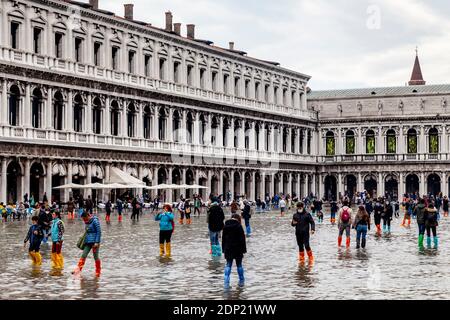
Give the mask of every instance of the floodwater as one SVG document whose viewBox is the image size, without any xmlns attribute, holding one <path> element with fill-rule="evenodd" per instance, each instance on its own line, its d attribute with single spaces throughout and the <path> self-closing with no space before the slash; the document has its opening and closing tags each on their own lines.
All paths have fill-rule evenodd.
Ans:
<svg viewBox="0 0 450 320">
<path fill-rule="evenodd" d="M 75 245 L 83 230 L 83 223 L 79 220 L 65 222 L 66 229 L 64 247 L 65 267 L 61 274 L 52 271 L 50 261 L 51 244 L 42 246 L 43 264 L 40 268 L 32 267 L 23 243 L 29 221 L 9 222 L 0 224 L 0 299 L 221 299 L 450 299 L 450 288 L 449 217 L 441 220 L 439 229 L 440 247 L 422 252 L 417 249 L 417 228 L 414 219 L 410 230 L 400 227 L 401 220 L 394 218 L 391 236 L 376 237 L 373 230 L 369 233 L 366 250 L 355 250 L 355 234 L 352 230 L 352 245 L 350 249 L 337 249 L 337 227 L 330 224 L 325 214 L 325 223 L 316 226 L 316 234 L 312 236 L 311 243 L 315 256 L 314 264 L 298 265 L 294 228 L 290 225 L 291 213 L 281 218 L 277 212 L 252 215 L 253 235 L 247 239 L 247 253 L 244 259 L 246 282 L 245 288 L 238 288 L 236 267 L 233 266 L 231 289 L 224 291 L 223 284 L 224 259 L 213 260 L 209 253 L 209 240 L 205 215 L 194 217 L 192 225 L 176 225 L 172 243 L 172 259 L 159 258 L 158 234 L 160 230 L 151 213 L 146 212 L 138 222 L 131 222 L 129 213 L 120 224 L 115 214 L 110 225 L 106 224 L 101 213 L 102 241 L 100 252 L 103 269 L 99 280 L 94 275 L 94 262 L 91 254 L 80 277 L 71 274 L 82 252 Z"/>
</svg>

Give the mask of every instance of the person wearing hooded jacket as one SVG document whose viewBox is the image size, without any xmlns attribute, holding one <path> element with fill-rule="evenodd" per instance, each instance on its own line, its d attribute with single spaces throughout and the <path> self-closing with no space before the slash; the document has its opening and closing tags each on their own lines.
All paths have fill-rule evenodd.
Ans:
<svg viewBox="0 0 450 320">
<path fill-rule="evenodd" d="M 242 218 L 244 219 L 246 228 L 246 235 L 249 236 L 251 235 L 250 219 L 251 217 L 251 208 L 249 202 L 246 200 L 244 200 L 244 207 L 242 211 Z"/>
<path fill-rule="evenodd" d="M 352 223 L 352 216 L 353 212 L 351 208 L 349 206 L 349 201 L 350 200 L 346 199 L 343 201 L 343 205 L 341 209 L 339 210 L 338 215 L 338 227 L 339 231 L 338 242 L 338 247 L 341 247 L 342 241 L 342 239 L 344 231 L 346 232 L 346 247 L 349 248 L 350 246 L 350 231 Z"/>
<path fill-rule="evenodd" d="M 311 233 L 314 234 L 315 232 L 315 224 L 311 214 L 306 211 L 302 202 L 298 202 L 297 205 L 297 210 L 293 217 L 291 224 L 295 228 L 296 232 L 296 237 L 297 243 L 299 247 L 299 261 L 304 263 L 305 259 L 305 248 L 310 261 L 311 263 L 314 259 L 309 240 L 310 238 L 310 226 L 311 228 Z"/>
<path fill-rule="evenodd" d="M 223 252 L 226 260 L 226 264 L 224 272 L 224 287 L 227 289 L 230 285 L 230 279 L 233 261 L 234 259 L 236 262 L 237 270 L 239 278 L 239 285 L 240 287 L 244 286 L 245 282 L 244 271 L 242 264 L 243 257 L 246 252 L 246 240 L 243 228 L 241 222 L 241 218 L 239 214 L 233 214 L 231 219 L 226 221 L 223 230 L 223 239 L 222 237 Z"/>
<path fill-rule="evenodd" d="M 423 243 L 426 226 L 425 225 L 425 221 L 424 217 L 425 213 L 425 199 L 421 198 L 418 205 L 416 207 L 414 213 L 415 213 L 419 231 L 418 242 L 419 249 L 423 249 Z"/>
<path fill-rule="evenodd" d="M 424 216 L 425 226 L 427 234 L 427 248 L 431 250 L 431 233 L 433 233 L 433 237 L 434 247 L 436 250 L 438 247 L 438 239 L 437 235 L 438 217 L 438 211 L 432 203 L 430 203 L 424 212 Z"/>
<path fill-rule="evenodd" d="M 213 257 L 220 256 L 222 251 L 219 241 L 220 234 L 224 227 L 224 223 L 225 217 L 223 210 L 218 203 L 218 199 L 214 197 L 212 201 L 211 205 L 207 213 L 207 220 L 210 237 L 211 247 L 211 252 Z"/>
</svg>

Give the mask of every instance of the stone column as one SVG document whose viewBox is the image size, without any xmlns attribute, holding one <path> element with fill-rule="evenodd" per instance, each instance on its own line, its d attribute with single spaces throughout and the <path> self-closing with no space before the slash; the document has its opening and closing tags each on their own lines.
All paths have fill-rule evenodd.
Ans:
<svg viewBox="0 0 450 320">
<path fill-rule="evenodd" d="M 401 172 L 399 173 L 398 190 L 398 198 L 400 202 L 403 198 L 403 194 L 405 193 L 405 189 L 404 174 L 405 173 Z"/>
<path fill-rule="evenodd" d="M 384 147 L 384 141 L 382 132 L 382 128 L 380 125 L 378 128 L 378 135 L 377 148 L 376 153 L 379 154 L 384 154 L 386 153 L 386 149 Z"/>
<path fill-rule="evenodd" d="M 421 125 L 420 128 L 420 138 L 418 146 L 419 146 L 418 151 L 420 154 L 424 154 L 427 153 L 427 146 L 425 133 L 425 129 L 423 125 Z"/>
<path fill-rule="evenodd" d="M 265 184 L 266 177 L 266 173 L 263 171 L 262 170 L 260 174 L 261 180 L 261 185 L 260 189 L 259 196 L 261 200 L 264 200 L 265 196 L 266 182 Z"/>
<path fill-rule="evenodd" d="M 379 196 L 383 197 L 384 195 L 384 184 L 383 177 L 381 172 L 379 172 L 378 177 L 377 194 Z"/>
<path fill-rule="evenodd" d="M 403 126 L 400 126 L 399 129 L 399 139 L 398 154 L 402 155 L 407 153 L 406 147 L 405 147 L 407 144 L 405 142 L 406 137 L 405 139 L 403 132 Z"/>
<path fill-rule="evenodd" d="M 45 192 L 47 193 L 47 197 L 49 201 L 49 203 L 51 203 L 52 189 L 52 160 L 48 160 L 47 165 L 46 171 L 45 188 Z"/>
<path fill-rule="evenodd" d="M 245 192 L 245 172 L 243 171 L 241 172 L 240 173 L 240 195 L 246 195 Z"/>
<path fill-rule="evenodd" d="M 173 190 L 167 190 L 166 195 L 167 198 L 166 199 L 169 204 L 172 204 L 173 202 Z M 171 184 L 173 183 L 172 178 L 172 174 L 173 168 L 171 167 L 169 168 L 168 169 L 168 176 L 167 178 L 168 182 L 166 183 Z"/>
<path fill-rule="evenodd" d="M 92 120 L 92 96 L 93 95 L 89 94 L 87 96 L 87 103 L 85 111 L 86 116 L 84 117 L 86 120 L 86 126 L 85 124 L 86 131 L 88 134 L 92 134 L 93 133 Z"/>
<path fill-rule="evenodd" d="M 362 175 L 361 172 L 358 172 L 358 192 L 362 192 L 364 189 L 364 184 L 362 179 Z"/>
<path fill-rule="evenodd" d="M 31 128 L 32 124 L 31 119 L 31 86 L 28 82 L 26 85 L 25 94 L 25 98 L 21 112 L 22 116 L 21 117 L 22 122 L 21 122 L 25 128 Z"/>
<path fill-rule="evenodd" d="M 172 142 L 174 141 L 173 136 L 173 111 L 174 111 L 171 107 L 169 110 L 169 116 L 167 122 L 167 141 Z"/>
<path fill-rule="evenodd" d="M 311 192 L 314 193 L 312 194 L 316 196 L 317 195 L 316 192 L 316 176 L 314 173 L 312 176 Z"/>
<path fill-rule="evenodd" d="M 306 174 L 305 177 L 304 183 L 304 187 L 303 196 L 309 196 L 309 185 L 310 183 L 309 178 L 309 174 Z"/>
<path fill-rule="evenodd" d="M 30 159 L 26 158 L 24 164 L 24 172 L 23 174 L 24 176 L 22 188 L 22 195 L 28 194 L 28 198 L 30 198 L 30 177 L 31 163 Z"/>
<path fill-rule="evenodd" d="M 7 111 L 8 101 L 8 94 L 7 81 L 5 80 L 2 81 L 1 100 L 1 105 L 4 107 L 0 108 L 0 125 L 2 125 L 3 126 L 8 124 L 8 115 Z"/>
<path fill-rule="evenodd" d="M 420 187 L 419 192 L 421 197 L 422 196 L 426 194 L 425 181 L 425 174 L 426 173 L 422 172 L 420 174 Z"/>
<path fill-rule="evenodd" d="M 290 173 L 289 172 L 288 179 L 288 186 L 287 191 L 288 193 L 291 197 L 292 200 L 292 197 L 294 189 L 292 186 L 293 179 L 292 175 L 294 174 Z"/>
<path fill-rule="evenodd" d="M 250 128 L 249 141 L 249 149 L 252 150 L 256 150 L 256 143 L 255 134 L 256 136 L 255 127 L 255 122 L 251 122 Z"/>
<path fill-rule="evenodd" d="M 232 194 L 232 200 L 234 199 L 235 195 L 235 191 L 234 187 L 235 183 L 234 174 L 235 176 L 235 170 L 231 170 L 230 173 L 230 190 Z"/>
<path fill-rule="evenodd" d="M 43 120 L 44 120 L 43 127 L 44 128 L 48 129 L 52 129 L 53 125 L 52 126 L 53 114 L 53 109 L 52 88 L 50 87 L 48 87 L 47 98 L 47 100 L 45 108 L 46 109 L 44 113 Z"/>
<path fill-rule="evenodd" d="M 66 184 L 68 184 L 72 183 L 73 170 L 73 166 L 72 161 L 68 161 L 67 165 L 67 169 Z M 65 189 L 64 194 L 64 200 L 65 202 L 69 201 L 71 192 L 73 190 L 69 189 Z M 27 191 L 28 193 L 30 192 L 28 191 Z M 106 171 L 105 172 L 106 174 Z"/>
<path fill-rule="evenodd" d="M 153 122 L 152 128 L 153 132 L 152 136 L 153 140 L 158 141 L 159 141 L 159 118 L 158 120 L 159 114 L 159 108 L 157 107 L 154 108 L 154 113 L 152 118 Z"/>
<path fill-rule="evenodd" d="M 448 192 L 448 183 L 447 176 L 445 171 L 444 171 L 442 172 L 441 173 L 441 191 L 443 195 L 446 195 Z"/>
<path fill-rule="evenodd" d="M 251 178 L 252 176 L 252 183 L 250 185 L 249 200 L 254 201 L 256 200 L 256 172 L 253 172 Z"/>
<path fill-rule="evenodd" d="M 74 129 L 73 124 L 73 92 L 72 90 L 68 90 L 68 98 L 67 103 L 65 108 L 66 114 L 65 112 L 66 118 L 64 122 L 65 122 L 65 130 L 71 132 L 73 132 Z"/>
<path fill-rule="evenodd" d="M 275 173 L 272 173 L 271 176 L 271 187 L 270 194 L 269 192 L 270 197 L 274 196 L 276 194 L 275 181 Z"/>
<path fill-rule="evenodd" d="M 136 131 L 137 131 L 135 136 L 139 139 L 143 139 L 144 134 L 143 129 L 143 110 L 144 106 L 143 104 L 139 104 L 138 107 L 138 117 L 136 121 Z"/>
<path fill-rule="evenodd" d="M 338 173 L 338 189 L 337 187 L 338 194 L 339 196 L 339 192 L 342 196 L 343 195 L 345 194 L 345 190 L 343 178 L 342 173 Z"/>
<path fill-rule="evenodd" d="M 276 152 L 275 147 L 275 129 L 274 125 L 270 125 L 269 128 L 270 128 L 269 147 L 269 151 L 272 152 Z"/>
<path fill-rule="evenodd" d="M 7 159 L 5 158 L 3 158 L 1 162 L 1 174 L 0 193 L 0 202 L 2 202 L 5 204 L 6 204 L 8 199 L 7 198 Z"/>
<path fill-rule="evenodd" d="M 86 184 L 91 184 L 92 182 L 92 163 L 89 162 L 87 165 L 87 171 Z M 92 189 L 88 188 L 90 189 L 85 189 L 85 196 L 86 198 L 90 195 L 92 200 L 95 201 L 92 198 Z"/>
<path fill-rule="evenodd" d="M 318 198 L 321 199 L 324 197 L 325 193 L 325 186 L 323 180 L 323 176 L 324 175 L 320 174 L 316 176 L 316 180 L 318 180 L 319 190 L 319 191 L 317 195 Z"/>
<path fill-rule="evenodd" d="M 226 199 L 225 192 L 223 186 L 223 180 L 224 170 L 220 170 L 219 172 L 218 187 L 218 194 L 221 195 L 225 195 L 221 198 L 223 199 Z"/>
<path fill-rule="evenodd" d="M 194 116 L 194 121 L 193 136 L 194 138 L 192 143 L 198 145 L 201 144 L 200 137 L 200 117 L 199 113 L 196 113 Z"/>
<path fill-rule="evenodd" d="M 296 189 L 297 196 L 299 199 L 300 200 L 302 196 L 301 187 L 302 189 L 301 182 L 301 173 L 297 173 L 297 186 L 296 184 L 297 190 Z"/>
</svg>

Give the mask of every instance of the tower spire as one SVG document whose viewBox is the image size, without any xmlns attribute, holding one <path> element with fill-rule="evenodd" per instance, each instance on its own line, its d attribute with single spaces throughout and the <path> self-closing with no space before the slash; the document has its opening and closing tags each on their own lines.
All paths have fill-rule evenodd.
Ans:
<svg viewBox="0 0 450 320">
<path fill-rule="evenodd" d="M 421 70 L 418 54 L 418 48 L 416 45 L 416 55 L 413 69 L 411 77 L 411 80 L 407 83 L 411 86 L 416 85 L 425 85 L 426 83 L 423 78 L 423 76 Z"/>
</svg>

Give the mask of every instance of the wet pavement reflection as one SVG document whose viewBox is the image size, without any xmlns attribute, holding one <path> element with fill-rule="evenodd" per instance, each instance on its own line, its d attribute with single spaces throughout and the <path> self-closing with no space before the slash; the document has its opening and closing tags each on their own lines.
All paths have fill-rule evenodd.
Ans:
<svg viewBox="0 0 450 320">
<path fill-rule="evenodd" d="M 231 276 L 231 288 L 224 291 L 223 282 L 224 258 L 214 259 L 209 255 L 209 240 L 205 215 L 194 217 L 192 225 L 176 225 L 172 243 L 172 259 L 160 258 L 158 242 L 159 226 L 148 211 L 136 222 L 131 221 L 128 214 L 120 224 L 114 214 L 109 225 L 104 222 L 104 214 L 100 213 L 103 234 L 100 252 L 103 270 L 99 279 L 94 276 L 94 262 L 91 254 L 81 275 L 75 276 L 71 274 L 81 254 L 75 243 L 83 232 L 83 224 L 80 220 L 68 221 L 64 218 L 66 230 L 63 248 L 65 267 L 62 271 L 52 270 L 50 262 L 51 243 L 42 245 L 43 266 L 32 268 L 27 249 L 23 249 L 23 241 L 30 221 L 7 222 L 0 225 L 0 299 L 225 299 L 234 300 L 257 299 L 342 299 L 343 294 L 346 299 L 450 299 L 450 272 L 448 244 L 450 240 L 448 217 L 441 221 L 438 230 L 440 242 L 439 250 L 429 249 L 420 252 L 417 247 L 417 228 L 414 220 L 410 229 L 400 227 L 401 220 L 393 219 L 392 235 L 377 237 L 373 228 L 369 233 L 366 249 L 355 250 L 355 234 L 352 230 L 352 245 L 350 249 L 337 248 L 337 227 L 330 224 L 325 214 L 325 222 L 317 225 L 317 233 L 310 238 L 315 258 L 314 263 L 298 264 L 294 229 L 290 224 L 292 212 L 281 218 L 277 212 L 259 214 L 255 213 L 251 221 L 253 233 L 247 240 L 247 252 L 243 262 L 246 279 L 245 288 L 237 287 L 238 278 L 235 264 Z"/>
</svg>

